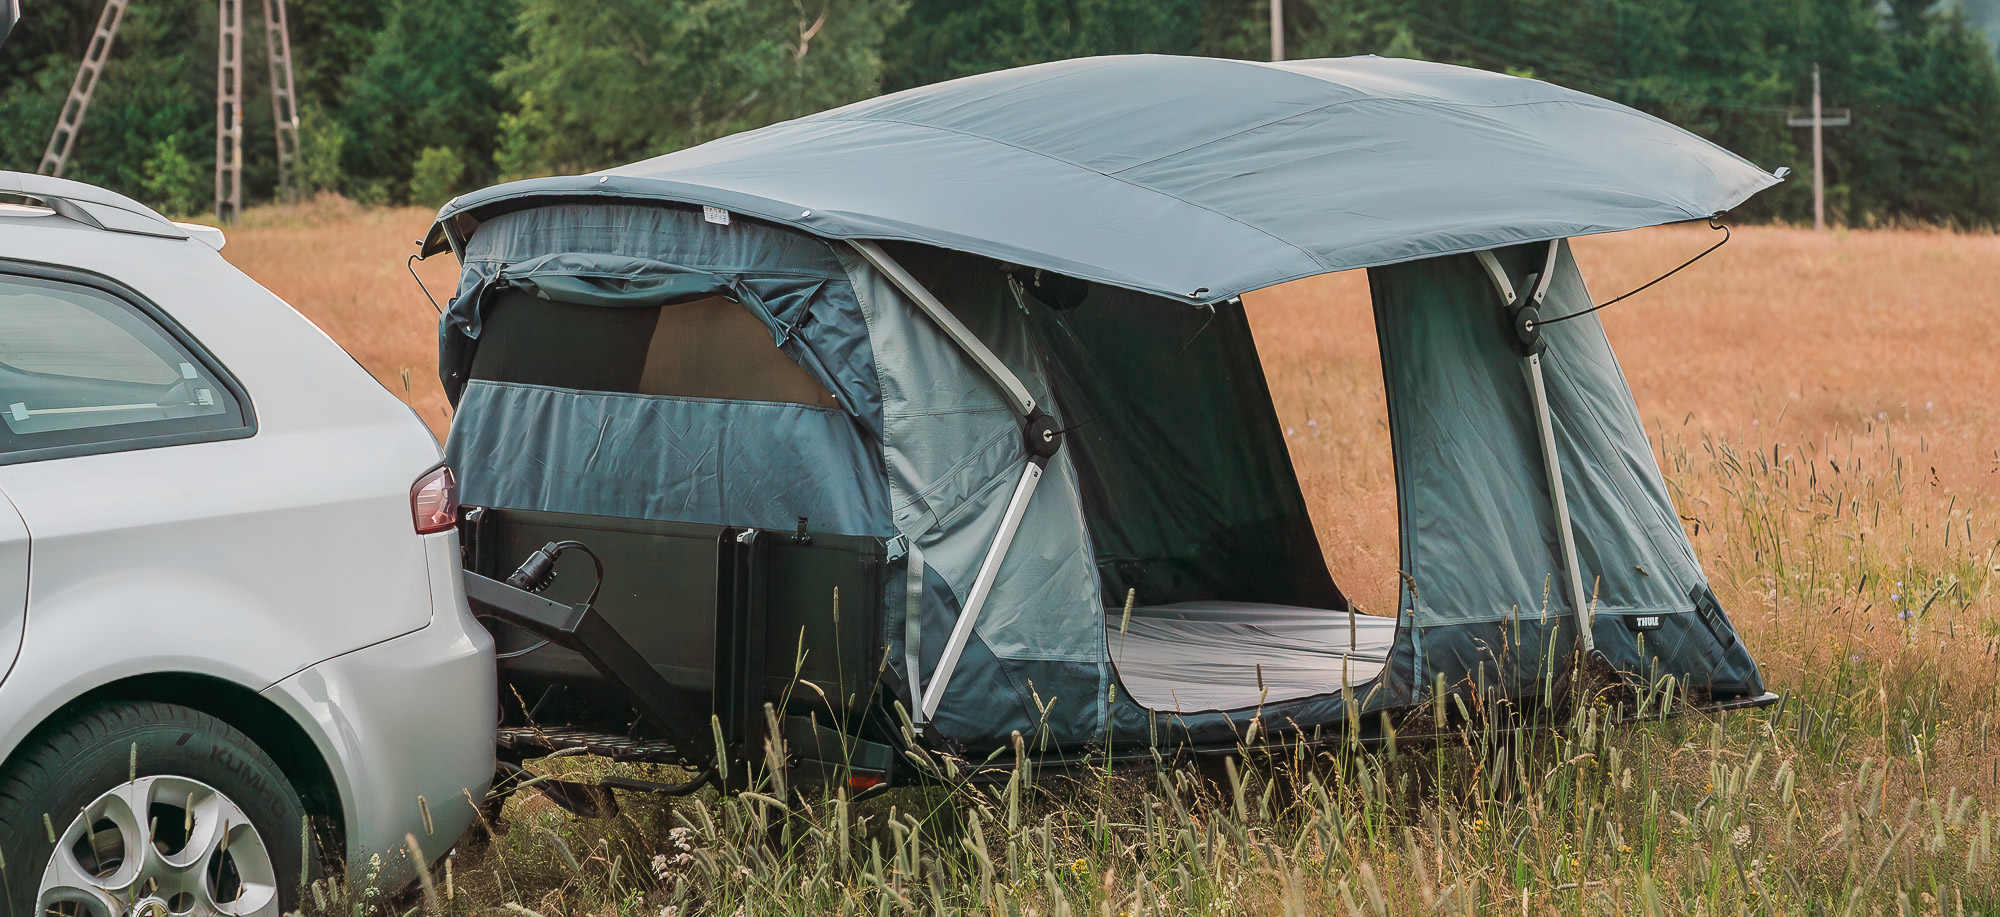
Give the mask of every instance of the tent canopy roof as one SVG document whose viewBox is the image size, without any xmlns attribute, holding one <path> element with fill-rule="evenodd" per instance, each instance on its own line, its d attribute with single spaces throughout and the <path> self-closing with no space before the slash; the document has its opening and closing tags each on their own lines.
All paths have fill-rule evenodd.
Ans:
<svg viewBox="0 0 2000 917">
<path fill-rule="evenodd" d="M 1421 61 L 1368 57 L 1275 63 L 1143 55 L 1067 60 L 974 76 L 876 98 L 587 176 L 544 178 L 503 184 L 458 198 L 442 208 L 423 248 L 427 256 L 447 249 L 447 229 L 468 236 L 485 216 L 559 199 L 659 200 L 708 205 L 834 238 L 896 239 L 929 244 L 1193 302 L 1212 302 L 1304 276 L 1516 244 L 1706 218 L 1727 210 L 1780 179 L 1685 130 L 1617 103 L 1531 79 Z"/>
</svg>

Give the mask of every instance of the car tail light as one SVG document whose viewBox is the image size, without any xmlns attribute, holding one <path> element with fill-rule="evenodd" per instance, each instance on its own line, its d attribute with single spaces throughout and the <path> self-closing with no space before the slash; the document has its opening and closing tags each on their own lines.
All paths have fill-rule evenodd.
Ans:
<svg viewBox="0 0 2000 917">
<path fill-rule="evenodd" d="M 418 534 L 431 534 L 450 530 L 456 527 L 459 507 L 456 480 L 449 466 L 440 465 L 419 478 L 411 489 L 411 507 L 415 529 Z"/>
</svg>

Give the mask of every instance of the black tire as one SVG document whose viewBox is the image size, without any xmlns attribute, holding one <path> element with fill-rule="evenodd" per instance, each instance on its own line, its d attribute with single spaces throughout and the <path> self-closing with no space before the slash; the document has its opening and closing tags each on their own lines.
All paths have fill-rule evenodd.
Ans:
<svg viewBox="0 0 2000 917">
<path fill-rule="evenodd" d="M 316 840 L 301 832 L 307 816 L 299 795 L 273 760 L 249 738 L 225 722 L 189 708 L 159 702 L 111 702 L 84 709 L 72 717 L 37 731 L 22 744 L 0 778 L 0 896 L 0 915 L 35 916 L 36 896 L 53 852 L 50 830 L 60 834 L 88 804 L 136 777 L 172 776 L 200 782 L 224 795 L 246 815 L 272 857 L 281 912 L 299 908 L 301 875 L 320 875 Z"/>
</svg>

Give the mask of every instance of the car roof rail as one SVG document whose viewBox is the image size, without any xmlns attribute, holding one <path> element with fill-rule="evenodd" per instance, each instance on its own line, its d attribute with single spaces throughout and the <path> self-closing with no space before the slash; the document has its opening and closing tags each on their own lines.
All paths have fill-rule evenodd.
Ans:
<svg viewBox="0 0 2000 917">
<path fill-rule="evenodd" d="M 183 240 L 195 238 L 219 251 L 223 247 L 224 237 L 220 229 L 172 221 L 146 206 L 121 194 L 81 182 L 36 174 L 0 171 L 0 195 L 23 198 L 38 202 L 60 216 L 95 229 Z"/>
</svg>

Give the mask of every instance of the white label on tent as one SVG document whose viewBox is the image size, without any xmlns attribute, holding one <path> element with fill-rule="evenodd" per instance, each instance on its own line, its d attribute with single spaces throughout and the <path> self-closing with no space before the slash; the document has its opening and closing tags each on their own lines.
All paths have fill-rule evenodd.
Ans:
<svg viewBox="0 0 2000 917">
<path fill-rule="evenodd" d="M 704 205 L 702 209 L 704 217 L 708 222 L 723 225 L 730 225 L 730 215 L 729 211 L 716 207 Z"/>
</svg>

